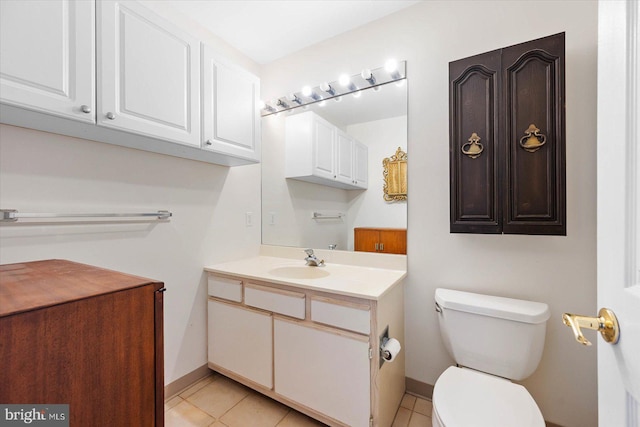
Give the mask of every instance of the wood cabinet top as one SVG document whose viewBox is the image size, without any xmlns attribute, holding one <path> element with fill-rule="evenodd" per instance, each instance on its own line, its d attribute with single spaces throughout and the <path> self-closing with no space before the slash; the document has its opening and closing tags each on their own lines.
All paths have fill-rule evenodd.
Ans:
<svg viewBox="0 0 640 427">
<path fill-rule="evenodd" d="M 0 317 L 96 296 L 156 283 L 156 290 L 163 286 L 162 282 L 141 277 L 65 260 L 45 260 L 13 264 L 0 265 Z"/>
</svg>

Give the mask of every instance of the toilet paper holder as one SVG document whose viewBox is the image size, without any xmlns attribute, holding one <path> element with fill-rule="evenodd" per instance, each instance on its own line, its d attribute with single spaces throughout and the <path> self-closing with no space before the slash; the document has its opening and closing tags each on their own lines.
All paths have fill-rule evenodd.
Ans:
<svg viewBox="0 0 640 427">
<path fill-rule="evenodd" d="M 389 327 L 388 324 L 380 336 L 379 355 L 380 353 L 379 362 L 380 368 L 385 362 L 389 362 L 393 360 L 393 358 L 391 354 L 385 347 L 390 338 L 389 337 Z"/>
</svg>

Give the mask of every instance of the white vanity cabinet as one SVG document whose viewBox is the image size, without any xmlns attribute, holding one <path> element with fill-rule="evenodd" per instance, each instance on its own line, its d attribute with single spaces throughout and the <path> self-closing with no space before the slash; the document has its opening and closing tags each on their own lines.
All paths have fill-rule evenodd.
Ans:
<svg viewBox="0 0 640 427">
<path fill-rule="evenodd" d="M 260 119 L 257 101 L 259 94 L 259 79 L 218 55 L 214 60 L 209 49 L 201 46 L 200 40 L 167 19 L 161 17 L 143 3 L 129 0 L 77 0 L 41 1 L 1 0 L 0 5 L 0 38 L 2 58 L 0 62 L 0 119 L 3 123 L 169 155 L 228 166 L 257 163 L 260 159 Z"/>
<path fill-rule="evenodd" d="M 181 143 L 200 146 L 200 82 L 199 77 L 200 57 L 199 53 L 200 45 L 197 39 L 161 18 L 139 3 L 110 0 L 102 0 L 97 3 L 98 27 L 97 45 L 98 49 L 98 102 L 97 121 L 99 125 Z"/>
<path fill-rule="evenodd" d="M 91 123 L 95 123 L 95 10 L 93 1 L 77 1 L 71 0 L 43 1 L 1 0 L 0 5 L 0 101 L 13 106 L 32 109 L 41 112 Z"/>
<path fill-rule="evenodd" d="M 285 177 L 345 189 L 367 189 L 366 175 L 368 174 L 367 166 L 368 158 L 366 146 L 358 141 L 315 113 L 310 111 L 292 116 L 286 118 L 286 142 Z"/>
<path fill-rule="evenodd" d="M 367 427 L 371 426 L 390 427 L 404 392 L 404 353 L 400 353 L 393 362 L 381 364 L 379 351 L 381 336 L 386 332 L 402 340 L 404 333 L 403 294 L 402 284 L 394 286 L 378 298 L 353 297 L 329 291 L 225 274 L 209 272 L 208 339 L 209 367 L 268 396 L 332 426 Z"/>
<path fill-rule="evenodd" d="M 202 43 L 201 51 L 202 61 L 202 145 L 204 149 L 210 150 L 256 161 L 260 160 L 261 137 L 259 103 L 260 89 L 260 82 L 259 78 L 217 54 L 211 46 Z"/>
</svg>

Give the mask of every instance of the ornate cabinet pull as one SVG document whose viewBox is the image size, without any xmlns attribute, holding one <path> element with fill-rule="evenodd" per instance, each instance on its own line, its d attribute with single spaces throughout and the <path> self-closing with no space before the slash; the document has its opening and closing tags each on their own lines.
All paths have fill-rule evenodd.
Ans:
<svg viewBox="0 0 640 427">
<path fill-rule="evenodd" d="M 461 148 L 462 153 L 466 155 L 472 159 L 474 159 L 480 156 L 484 149 L 483 145 L 479 141 L 482 139 L 476 134 L 478 133 L 473 132 L 467 143 L 463 144 Z"/>
<path fill-rule="evenodd" d="M 544 134 L 540 134 L 540 130 L 534 124 L 530 124 L 529 128 L 525 131 L 525 135 L 520 140 L 520 146 L 525 150 L 532 153 L 536 151 L 546 143 L 546 137 Z"/>
</svg>

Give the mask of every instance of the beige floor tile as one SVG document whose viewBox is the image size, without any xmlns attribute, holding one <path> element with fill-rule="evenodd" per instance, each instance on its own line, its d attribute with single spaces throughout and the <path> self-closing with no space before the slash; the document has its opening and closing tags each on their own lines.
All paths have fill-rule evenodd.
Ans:
<svg viewBox="0 0 640 427">
<path fill-rule="evenodd" d="M 225 377 L 221 377 L 214 380 L 187 398 L 187 401 L 198 407 L 215 418 L 219 418 L 249 394 L 249 389 Z"/>
<path fill-rule="evenodd" d="M 412 413 L 409 409 L 402 407 L 400 407 L 397 412 L 395 418 L 393 422 L 392 427 L 408 427 L 410 419 Z"/>
<path fill-rule="evenodd" d="M 183 401 L 183 399 L 178 396 L 175 396 L 164 402 L 164 410 L 165 412 L 169 410 L 177 405 Z"/>
<path fill-rule="evenodd" d="M 184 399 L 188 398 L 190 396 L 210 383 L 221 375 L 213 373 L 213 374 L 206 377 L 200 380 L 180 393 L 178 395 Z"/>
<path fill-rule="evenodd" d="M 401 402 L 400 406 L 406 408 L 410 410 L 413 410 L 414 405 L 416 401 L 416 397 L 408 394 L 405 394 Z"/>
<path fill-rule="evenodd" d="M 421 414 L 431 417 L 432 413 L 432 402 L 428 400 L 420 398 L 417 398 L 415 405 L 413 410 Z"/>
<path fill-rule="evenodd" d="M 287 415 L 289 408 L 273 400 L 256 393 L 252 393 L 244 399 L 221 417 L 220 420 L 229 427 L 274 427 Z"/>
<path fill-rule="evenodd" d="M 221 422 L 219 421 L 217 421 L 215 422 L 208 427 L 229 427 L 227 426 Z"/>
<path fill-rule="evenodd" d="M 413 411 L 408 427 L 432 427 L 432 422 L 431 418 Z"/>
<path fill-rule="evenodd" d="M 284 419 L 277 424 L 277 427 L 322 427 L 326 425 L 295 410 L 291 410 L 284 418 Z"/>
<path fill-rule="evenodd" d="M 182 401 L 171 409 L 165 412 L 165 427 L 205 427 L 211 425 L 215 420 L 206 413 L 188 402 Z"/>
</svg>

